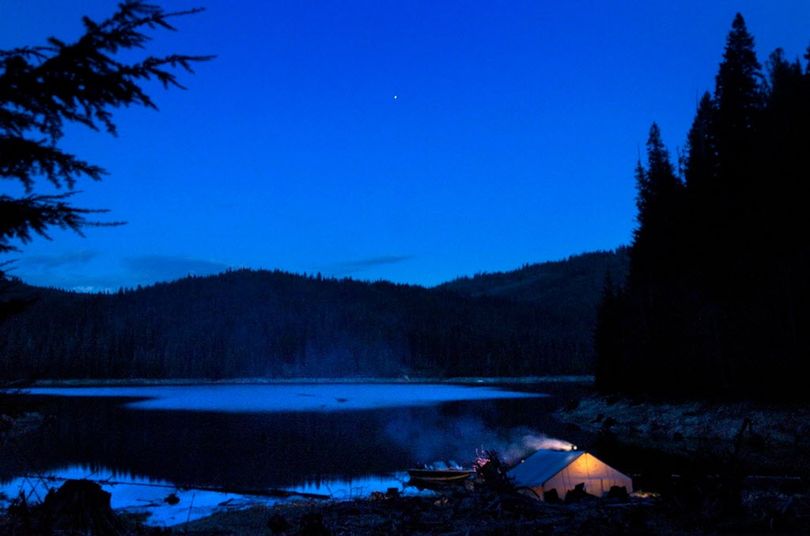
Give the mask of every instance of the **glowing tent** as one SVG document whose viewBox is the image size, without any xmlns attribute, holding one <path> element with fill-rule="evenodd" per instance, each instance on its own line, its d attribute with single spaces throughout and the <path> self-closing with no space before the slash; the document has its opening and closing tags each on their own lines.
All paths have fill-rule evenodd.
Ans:
<svg viewBox="0 0 810 536">
<path fill-rule="evenodd" d="M 559 498 L 565 498 L 567 492 L 574 489 L 578 484 L 584 484 L 584 488 L 587 493 L 599 497 L 605 495 L 613 486 L 624 487 L 628 493 L 632 491 L 632 479 L 601 461 L 587 452 L 575 451 L 539 450 L 509 471 L 509 473 L 518 487 L 531 489 L 537 497 L 542 499 L 545 493 L 555 489 Z"/>
</svg>

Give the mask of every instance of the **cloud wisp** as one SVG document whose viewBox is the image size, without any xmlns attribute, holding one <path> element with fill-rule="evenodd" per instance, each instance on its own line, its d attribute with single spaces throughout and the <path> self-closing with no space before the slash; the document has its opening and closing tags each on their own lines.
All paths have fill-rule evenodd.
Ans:
<svg viewBox="0 0 810 536">
<path fill-rule="evenodd" d="M 336 263 L 327 267 L 326 271 L 342 275 L 346 275 L 363 271 L 377 267 L 402 263 L 413 259 L 414 255 L 389 255 L 387 256 L 380 256 L 361 259 Z"/>
<path fill-rule="evenodd" d="M 55 255 L 42 255 L 22 256 L 19 261 L 20 265 L 28 269 L 43 271 L 71 266 L 86 264 L 98 257 L 99 252 L 91 250 L 83 250 L 79 251 L 70 251 Z"/>
<path fill-rule="evenodd" d="M 161 255 L 143 255 L 123 258 L 121 263 L 130 274 L 130 279 L 147 283 L 177 279 L 190 275 L 204 276 L 216 274 L 226 270 L 228 266 L 222 263 L 201 259 L 188 258 L 179 256 Z"/>
<path fill-rule="evenodd" d="M 190 275 L 203 276 L 221 273 L 227 269 L 228 265 L 210 260 L 171 255 L 159 255 L 155 254 L 132 256 L 118 259 L 94 250 L 79 250 L 50 255 L 35 255 L 23 256 L 13 265 L 14 273 L 30 284 L 64 289 L 83 293 L 112 292 L 120 288 L 126 288 L 179 279 Z"/>
</svg>

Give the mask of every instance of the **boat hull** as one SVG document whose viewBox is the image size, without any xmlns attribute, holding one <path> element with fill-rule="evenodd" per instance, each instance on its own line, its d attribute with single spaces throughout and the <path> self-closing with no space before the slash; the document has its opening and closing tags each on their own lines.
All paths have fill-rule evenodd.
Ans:
<svg viewBox="0 0 810 536">
<path fill-rule="evenodd" d="M 421 489 L 434 489 L 463 484 L 473 473 L 472 471 L 458 470 L 440 470 L 418 469 L 407 470 L 410 477 L 409 484 Z"/>
</svg>

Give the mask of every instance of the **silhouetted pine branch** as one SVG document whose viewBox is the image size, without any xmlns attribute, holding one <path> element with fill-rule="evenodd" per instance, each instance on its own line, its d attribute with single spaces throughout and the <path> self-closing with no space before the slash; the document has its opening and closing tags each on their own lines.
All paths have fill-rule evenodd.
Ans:
<svg viewBox="0 0 810 536">
<path fill-rule="evenodd" d="M 158 109 L 143 87 L 144 82 L 158 81 L 165 87 L 184 88 L 177 78 L 177 70 L 192 72 L 193 63 L 208 60 L 213 56 L 174 54 L 150 57 L 129 63 L 114 58 L 121 51 L 144 48 L 150 39 L 149 30 L 177 30 L 170 22 L 175 17 L 198 14 L 202 9 L 168 12 L 158 6 L 138 0 L 120 2 L 116 13 L 100 23 L 84 16 L 84 34 L 71 44 L 51 36 L 44 46 L 24 46 L 0 52 L 0 178 L 19 182 L 27 192 L 25 197 L 14 198 L 7 195 L 0 197 L 0 252 L 15 250 L 10 240 L 30 241 L 33 235 L 47 237 L 49 227 L 58 227 L 80 232 L 83 227 L 99 224 L 87 216 L 105 211 L 77 208 L 70 203 L 70 195 L 33 195 L 37 180 L 46 179 L 52 186 L 73 189 L 82 176 L 97 181 L 106 173 L 103 168 L 59 148 L 66 124 L 80 124 L 97 131 L 103 129 L 111 134 L 117 134 L 112 112 L 117 108 L 135 106 Z"/>
</svg>

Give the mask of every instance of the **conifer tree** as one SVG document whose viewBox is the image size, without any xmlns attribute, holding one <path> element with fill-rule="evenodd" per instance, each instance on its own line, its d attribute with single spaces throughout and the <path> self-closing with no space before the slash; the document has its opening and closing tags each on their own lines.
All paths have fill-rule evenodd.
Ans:
<svg viewBox="0 0 810 536">
<path fill-rule="evenodd" d="M 693 192 L 700 190 L 710 185 L 715 178 L 717 165 L 716 161 L 717 151 L 714 133 L 714 123 L 716 111 L 714 102 L 709 92 L 705 92 L 700 100 L 695 117 L 687 136 L 686 153 L 684 165 L 684 176 L 687 188 Z"/>
<path fill-rule="evenodd" d="M 810 244 L 804 232 L 809 222 L 803 192 L 810 170 L 806 155 L 810 142 L 810 49 L 806 55 L 809 65 L 788 61 L 779 49 L 769 57 L 767 81 L 764 77 L 743 18 L 737 14 L 728 37 L 713 96 L 703 95 L 687 139 L 687 150 L 683 162 L 685 185 L 674 175 L 657 128 L 651 128 L 647 167 L 637 166 L 639 224 L 631 251 L 631 272 L 625 290 L 605 297 L 600 317 L 597 373 L 621 379 L 610 383 L 598 378 L 600 385 L 651 392 L 716 394 L 738 396 L 807 397 L 800 375 L 810 353 L 810 332 L 803 328 L 810 323 Z M 604 342 L 619 339 L 619 351 Z M 618 321 L 603 311 L 619 311 Z M 610 329 L 619 331 L 611 338 Z"/>
<path fill-rule="evenodd" d="M 647 168 L 638 163 L 636 172 L 637 188 L 638 226 L 635 231 L 631 257 L 630 278 L 632 284 L 671 274 L 676 267 L 678 250 L 676 240 L 678 221 L 682 212 L 682 198 L 683 184 L 676 175 L 667 150 L 662 140 L 660 129 L 654 122 L 650 129 L 647 145 Z"/>
<path fill-rule="evenodd" d="M 754 156 L 758 121 L 764 102 L 763 75 L 754 48 L 754 38 L 748 31 L 742 15 L 738 13 L 732 24 L 732 29 L 728 35 L 722 60 L 716 78 L 714 99 L 716 106 L 714 133 L 717 148 L 719 188 L 717 194 L 731 199 L 732 203 L 727 205 L 721 200 L 713 200 L 718 209 L 727 206 L 728 212 L 721 214 L 720 220 L 734 226 L 734 220 L 751 208 L 747 206 L 755 180 L 751 160 Z M 740 245 L 735 241 L 733 247 Z"/>
<path fill-rule="evenodd" d="M 52 36 L 44 46 L 26 46 L 0 51 L 0 179 L 19 183 L 24 193 L 17 196 L 0 194 L 0 254 L 18 250 L 17 242 L 28 243 L 36 234 L 47 238 L 49 230 L 55 227 L 80 231 L 85 227 L 98 224 L 92 215 L 101 211 L 78 207 L 72 203 L 78 179 L 100 180 L 106 172 L 100 167 L 60 148 L 67 124 L 79 124 L 94 130 L 103 130 L 114 135 L 117 131 L 111 112 L 119 107 L 140 106 L 156 109 L 156 104 L 141 85 L 151 80 L 159 81 L 164 87 L 183 88 L 176 75 L 178 68 L 191 72 L 191 64 L 211 57 L 174 54 L 163 56 L 149 56 L 139 61 L 129 62 L 116 58 L 120 53 L 144 47 L 150 39 L 145 31 L 158 28 L 174 30 L 169 20 L 178 16 L 199 13 L 199 9 L 167 13 L 161 7 L 138 0 L 121 2 L 111 18 L 98 22 L 83 17 L 84 33 L 75 42 L 67 43 Z M 35 193 L 36 186 L 43 180 L 65 191 L 55 194 Z"/>
<path fill-rule="evenodd" d="M 762 72 L 754 47 L 754 39 L 747 29 L 743 16 L 738 12 L 732 24 L 732 30 L 728 35 L 722 61 L 716 78 L 715 97 L 717 104 L 717 121 L 721 137 L 726 137 L 724 141 L 733 149 L 737 146 L 731 144 L 747 137 L 755 127 L 756 117 L 763 104 Z"/>
</svg>

